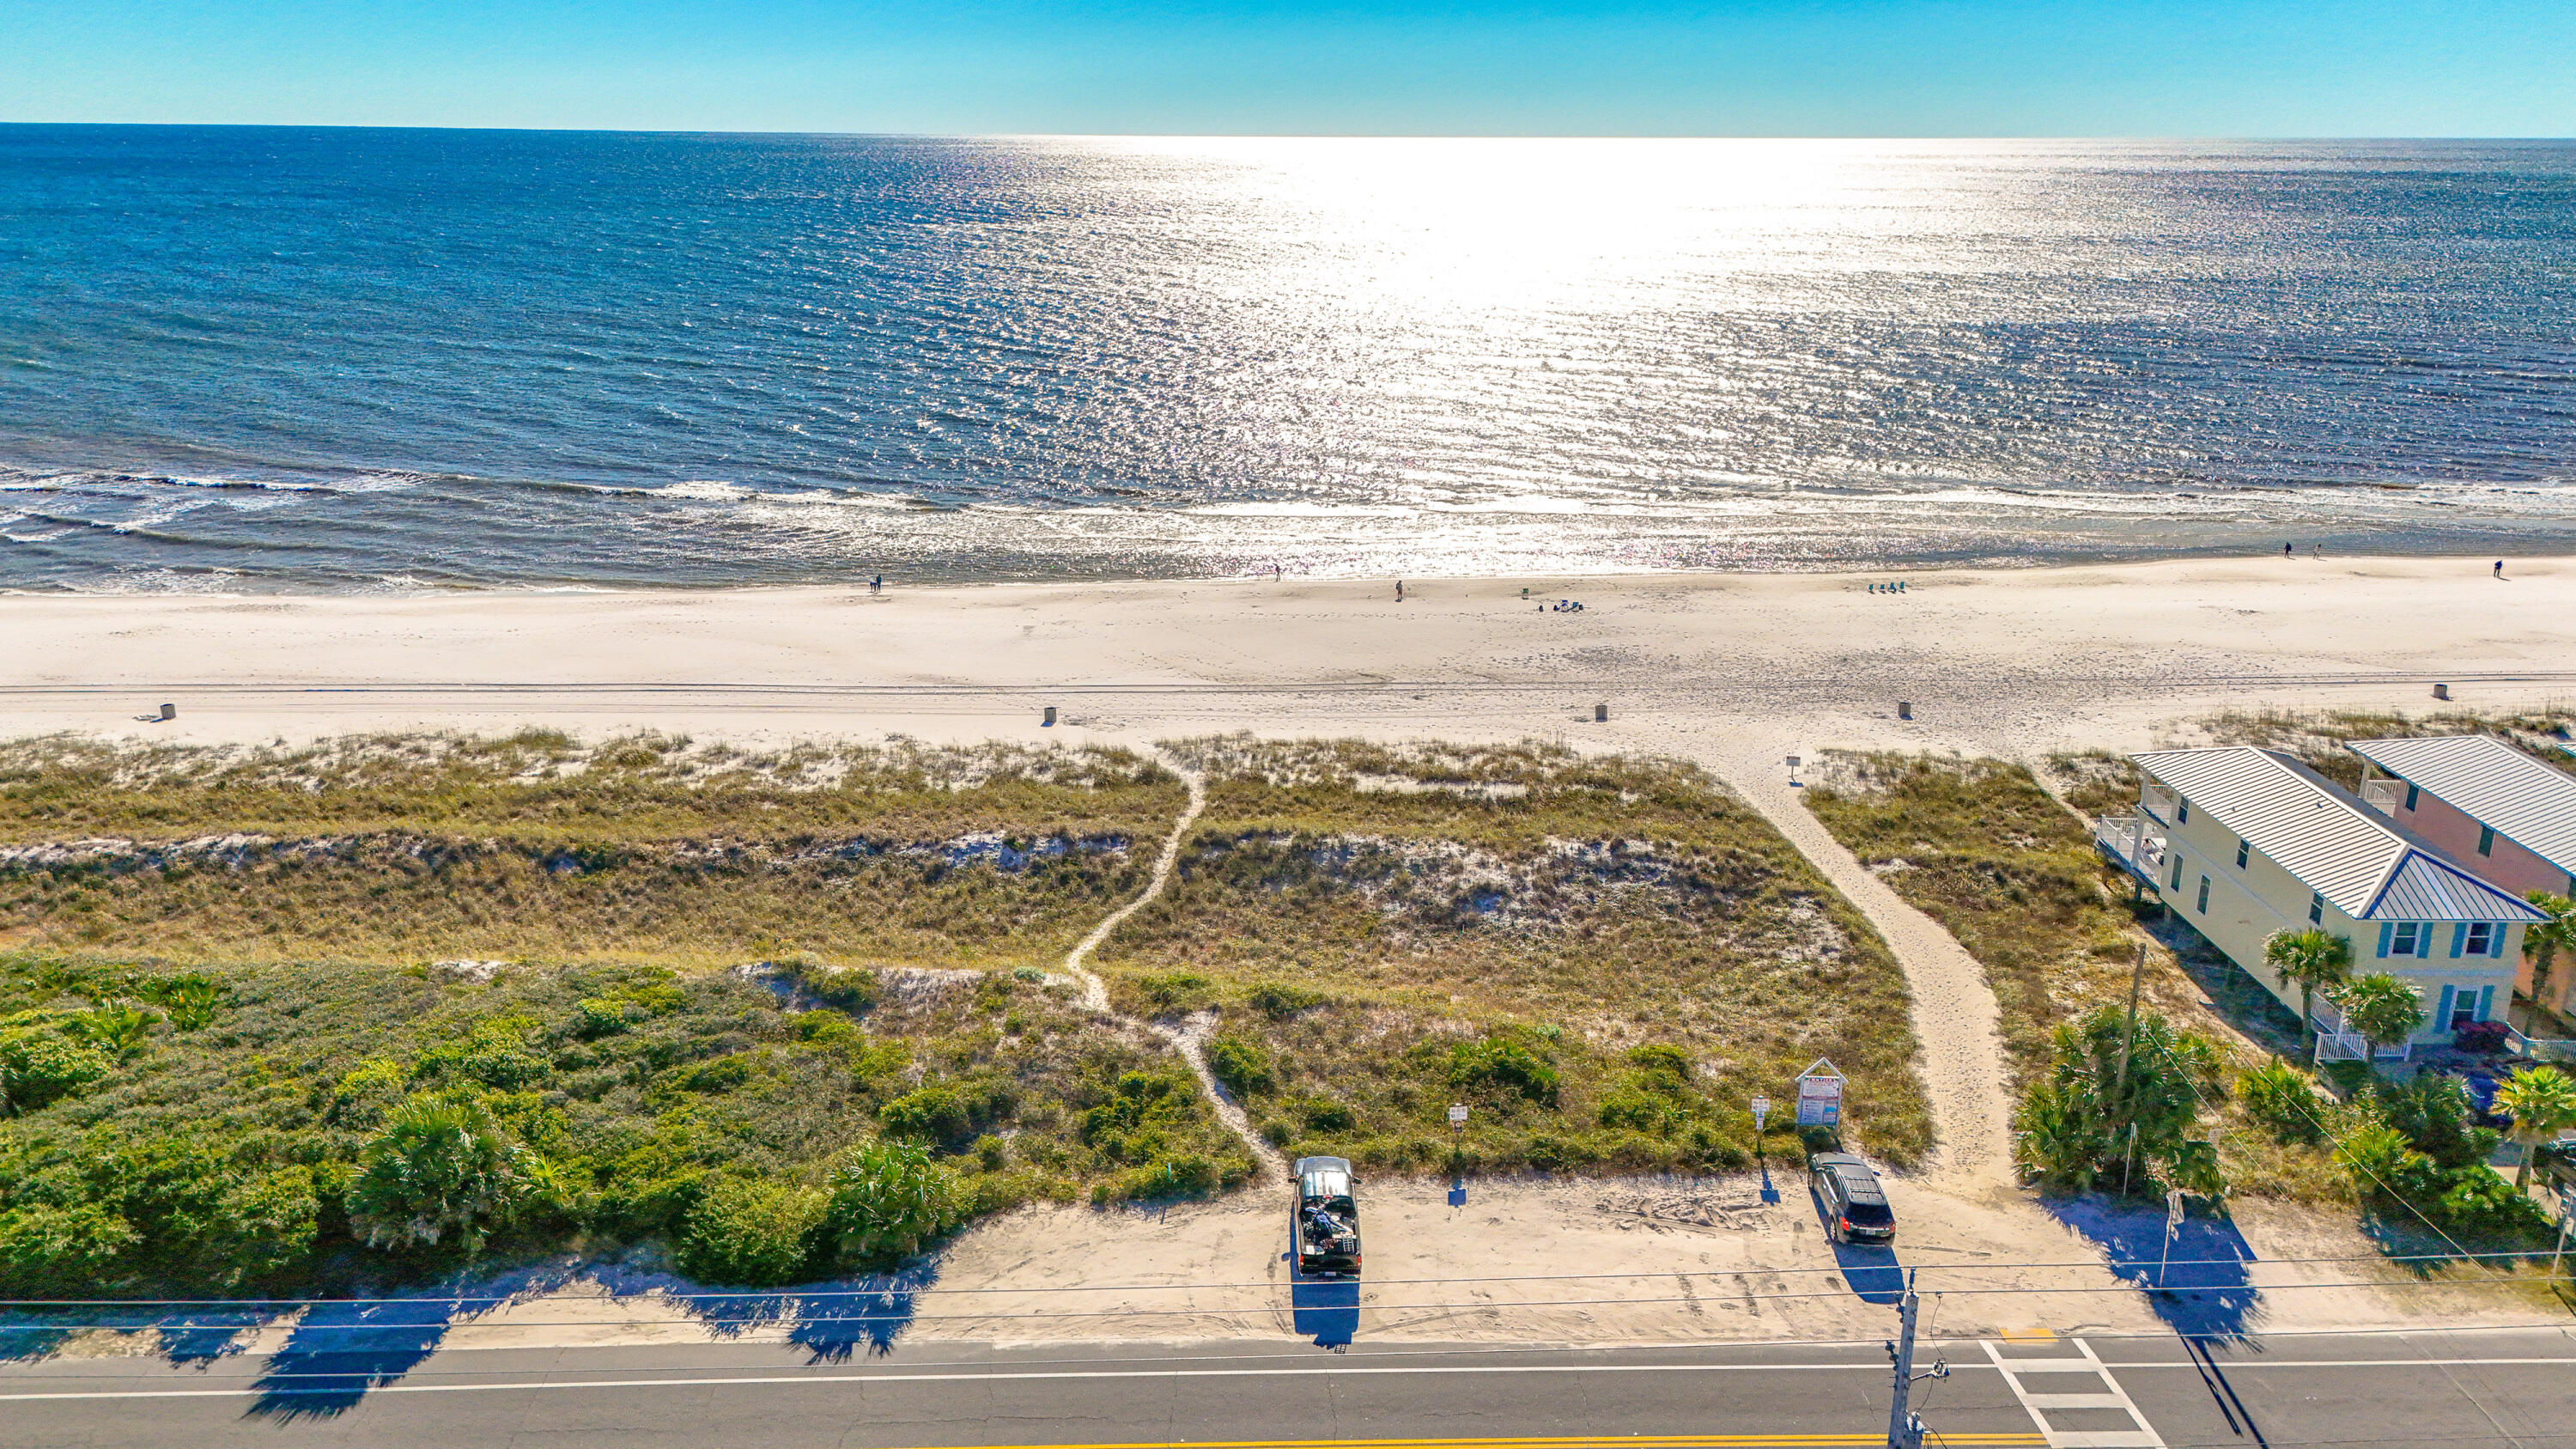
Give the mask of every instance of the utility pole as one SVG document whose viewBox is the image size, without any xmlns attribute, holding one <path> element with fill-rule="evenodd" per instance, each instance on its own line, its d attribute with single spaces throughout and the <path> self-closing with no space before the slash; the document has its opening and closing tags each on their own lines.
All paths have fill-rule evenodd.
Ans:
<svg viewBox="0 0 2576 1449">
<path fill-rule="evenodd" d="M 1923 1449 L 1925 1427 L 1910 1409 L 1911 1385 L 1921 1379 L 1947 1378 L 1949 1371 L 1945 1361 L 1937 1359 L 1932 1368 L 1918 1376 L 1913 1369 L 1919 1298 L 1914 1288 L 1914 1270 L 1907 1270 L 1905 1290 L 1900 1301 L 1900 1339 L 1886 1345 L 1895 1369 L 1886 1449 Z"/>
</svg>

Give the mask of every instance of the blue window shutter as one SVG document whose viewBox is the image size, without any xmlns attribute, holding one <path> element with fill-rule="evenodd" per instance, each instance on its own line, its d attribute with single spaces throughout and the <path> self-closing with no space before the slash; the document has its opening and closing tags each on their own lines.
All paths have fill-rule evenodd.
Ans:
<svg viewBox="0 0 2576 1449">
<path fill-rule="evenodd" d="M 2444 985 L 2441 989 L 2435 1011 L 2432 1016 L 2431 1027 L 2436 1030 L 2448 1030 L 2455 1000 L 2456 988 L 2450 985 Z"/>
<path fill-rule="evenodd" d="M 2377 956 L 2384 959 L 2389 955 L 2391 938 L 2393 927 L 2393 922 L 2383 922 L 2379 938 L 2377 950 Z"/>
<path fill-rule="evenodd" d="M 2468 929 L 2467 923 L 2462 922 L 2455 925 L 2454 936 L 2449 955 L 2454 958 L 2462 956 Z"/>
<path fill-rule="evenodd" d="M 2476 1020 L 2485 1021 L 2491 1019 L 2490 1013 L 2495 989 L 2492 984 L 2480 988 L 2477 1001 Z"/>
<path fill-rule="evenodd" d="M 2507 938 L 2512 927 L 2507 923 L 2498 923 L 2491 939 L 2491 955 L 2502 958 L 2506 953 Z"/>
<path fill-rule="evenodd" d="M 2409 784 L 2406 796 L 2405 808 L 2411 813 L 2418 808 L 2419 788 L 2413 784 Z"/>
</svg>

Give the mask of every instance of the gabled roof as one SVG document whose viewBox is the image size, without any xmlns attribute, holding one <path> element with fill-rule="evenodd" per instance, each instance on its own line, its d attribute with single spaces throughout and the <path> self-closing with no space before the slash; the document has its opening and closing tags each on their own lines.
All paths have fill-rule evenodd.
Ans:
<svg viewBox="0 0 2576 1449">
<path fill-rule="evenodd" d="M 2435 849 L 2389 823 L 2341 788 L 2285 755 L 2248 746 L 2145 752 L 2130 757 L 2146 775 L 2178 793 L 2191 807 L 2228 828 L 2346 914 L 2358 920 L 2537 921 L 2538 911 L 2452 864 Z"/>
<path fill-rule="evenodd" d="M 2351 742 L 2347 747 L 2384 771 L 2425 790 L 2568 873 L 2576 874 L 2576 778 L 2491 735 L 2436 736 Z"/>
</svg>

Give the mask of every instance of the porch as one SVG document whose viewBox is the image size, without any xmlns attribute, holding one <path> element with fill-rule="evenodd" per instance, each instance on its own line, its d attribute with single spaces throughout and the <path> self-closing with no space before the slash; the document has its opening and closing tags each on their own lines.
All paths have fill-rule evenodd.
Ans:
<svg viewBox="0 0 2576 1449">
<path fill-rule="evenodd" d="M 2154 885 L 2165 858 L 2167 843 L 2166 825 L 2151 814 L 2099 818 L 2093 823 L 2092 833 L 2097 847 L 2108 860 L 2147 885 Z"/>
</svg>

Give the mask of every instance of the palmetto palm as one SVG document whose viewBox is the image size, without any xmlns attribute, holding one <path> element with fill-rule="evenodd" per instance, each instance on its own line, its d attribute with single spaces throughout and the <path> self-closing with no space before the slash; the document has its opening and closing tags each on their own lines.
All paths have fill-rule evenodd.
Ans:
<svg viewBox="0 0 2576 1449">
<path fill-rule="evenodd" d="M 2576 1080 L 2551 1065 L 2520 1068 L 2498 1087 L 2492 1109 L 2514 1119 L 2513 1138 L 2523 1149 L 2515 1180 L 2517 1190 L 2526 1188 L 2535 1148 L 2576 1124 Z"/>
<path fill-rule="evenodd" d="M 2314 994 L 2337 987 L 2349 978 L 2353 950 L 2349 939 L 2312 927 L 2298 930 L 2275 932 L 2264 945 L 2265 960 L 2287 985 L 2296 985 L 2300 992 L 2303 1042 L 2312 1030 Z"/>
<path fill-rule="evenodd" d="M 2548 979 L 2558 950 L 2565 949 L 2576 955 L 2576 899 L 2534 890 L 2525 899 L 2549 919 L 2526 927 L 2525 942 L 2533 963 L 2532 999 L 2536 1002 L 2546 1002 Z"/>
<path fill-rule="evenodd" d="M 2407 1040 L 2422 1027 L 2427 1015 L 2417 988 L 2404 979 L 2388 973 L 2372 973 L 2329 990 L 2328 995 L 2342 1011 L 2349 1028 L 2365 1037 L 2374 1055 L 2382 1048 Z"/>
</svg>

